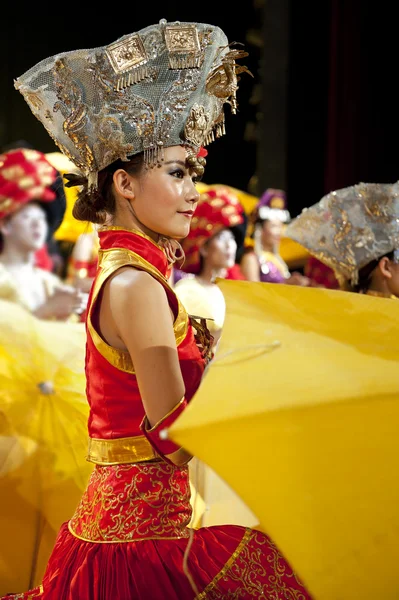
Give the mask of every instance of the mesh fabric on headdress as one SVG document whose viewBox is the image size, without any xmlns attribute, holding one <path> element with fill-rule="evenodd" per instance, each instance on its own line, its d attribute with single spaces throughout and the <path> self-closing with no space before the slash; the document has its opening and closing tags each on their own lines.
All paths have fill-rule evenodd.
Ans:
<svg viewBox="0 0 399 600">
<path fill-rule="evenodd" d="M 167 23 L 163 20 L 136 33 L 126 35 L 107 46 L 58 54 L 38 63 L 15 81 L 15 87 L 21 92 L 34 114 L 42 123 L 63 153 L 90 179 L 95 181 L 97 172 L 118 159 L 125 159 L 144 150 L 147 165 L 155 164 L 162 156 L 162 148 L 186 143 L 196 151 L 224 133 L 223 103 L 228 102 L 235 113 L 237 82 L 237 74 L 248 69 L 236 66 L 235 59 L 248 54 L 229 47 L 227 38 L 221 29 L 212 25 L 197 23 Z"/>
<path fill-rule="evenodd" d="M 333 269 L 340 282 L 349 281 L 353 284 L 357 283 L 359 270 L 372 261 L 399 247 L 399 183 L 387 184 L 360 183 L 353 186 L 337 190 L 326 195 L 318 203 L 306 209 L 288 225 L 285 234 L 302 245 L 325 264 Z"/>
</svg>

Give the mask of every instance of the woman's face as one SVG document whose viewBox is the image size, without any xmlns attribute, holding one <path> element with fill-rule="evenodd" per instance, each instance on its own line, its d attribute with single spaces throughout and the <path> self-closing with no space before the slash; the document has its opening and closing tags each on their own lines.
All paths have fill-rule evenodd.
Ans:
<svg viewBox="0 0 399 600">
<path fill-rule="evenodd" d="M 150 230 L 159 234 L 176 239 L 183 239 L 188 235 L 192 218 L 199 198 L 199 192 L 194 188 L 197 179 L 195 173 L 187 164 L 188 151 L 183 146 L 174 146 L 164 149 L 164 159 L 160 166 L 146 170 L 144 169 L 139 177 L 135 178 L 134 197 L 131 201 L 131 205 L 138 220 Z"/>
<path fill-rule="evenodd" d="M 274 248 L 279 246 L 281 240 L 283 229 L 283 224 L 280 220 L 274 219 L 276 220 L 267 220 L 263 222 L 262 227 L 262 243 L 264 247 L 269 248 Z"/>
<path fill-rule="evenodd" d="M 30 202 L 24 206 L 8 218 L 2 228 L 2 232 L 5 240 L 10 240 L 14 246 L 18 247 L 25 251 L 36 251 L 40 249 L 44 246 L 48 232 L 48 225 L 45 211 L 41 207 L 40 205 L 34 202 Z"/>
<path fill-rule="evenodd" d="M 215 270 L 231 268 L 235 263 L 237 248 L 237 244 L 233 234 L 229 229 L 223 229 L 206 242 L 203 249 L 202 254 L 208 265 Z"/>
<path fill-rule="evenodd" d="M 390 261 L 390 272 L 391 276 L 387 281 L 390 292 L 392 294 L 399 298 L 399 264 L 395 261 Z"/>
</svg>

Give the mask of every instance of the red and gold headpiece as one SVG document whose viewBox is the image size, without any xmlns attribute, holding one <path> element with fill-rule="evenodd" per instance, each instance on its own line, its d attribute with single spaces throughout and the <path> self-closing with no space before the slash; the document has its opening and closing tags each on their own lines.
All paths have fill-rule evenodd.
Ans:
<svg viewBox="0 0 399 600">
<path fill-rule="evenodd" d="M 56 193 L 51 187 L 57 178 L 58 174 L 55 168 L 49 163 L 44 154 L 39 151 L 31 149 L 22 148 L 20 149 L 14 149 L 0 155 L 0 220 L 3 219 L 16 211 L 28 202 L 35 200 L 42 202 L 50 202 L 56 199 Z"/>
<path fill-rule="evenodd" d="M 208 186 L 205 192 L 201 194 L 191 225 L 189 235 L 181 242 L 185 255 L 185 261 L 181 268 L 184 271 L 190 273 L 198 273 L 200 268 L 200 248 L 212 237 L 225 228 L 234 228 L 245 224 L 245 219 L 244 210 L 236 195 L 227 187 L 218 186 L 216 187 Z M 244 239 L 244 232 L 242 232 L 242 239 Z"/>
</svg>

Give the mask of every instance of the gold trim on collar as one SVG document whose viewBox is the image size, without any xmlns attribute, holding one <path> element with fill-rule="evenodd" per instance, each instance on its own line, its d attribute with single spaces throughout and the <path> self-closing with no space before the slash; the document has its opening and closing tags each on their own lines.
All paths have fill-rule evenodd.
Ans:
<svg viewBox="0 0 399 600">
<path fill-rule="evenodd" d="M 88 452 L 86 460 L 93 463 L 101 465 L 110 465 L 136 463 L 157 459 L 160 459 L 152 447 L 150 443 L 145 436 L 135 436 L 133 437 L 106 439 L 89 438 Z"/>
<path fill-rule="evenodd" d="M 159 270 L 139 255 L 132 251 L 122 248 L 112 248 L 104 250 L 99 249 L 99 266 L 102 268 L 97 277 L 94 285 L 91 303 L 88 312 L 87 322 L 88 330 L 95 346 L 102 356 L 112 365 L 122 371 L 129 373 L 134 374 L 134 368 L 129 352 L 115 348 L 107 344 L 93 326 L 91 318 L 92 309 L 104 284 L 113 273 L 124 266 L 131 266 L 147 272 L 160 282 L 164 287 L 170 290 L 174 293 L 167 280 Z M 188 325 L 188 315 L 182 304 L 176 296 L 178 304 L 178 312 L 173 325 L 176 342 L 177 347 L 183 341 L 187 333 Z"/>
<path fill-rule="evenodd" d="M 153 244 L 160 250 L 165 253 L 165 251 L 163 247 L 157 244 L 151 237 L 144 233 L 136 229 L 132 228 L 133 229 L 117 226 L 103 226 L 99 228 L 98 227 L 98 231 L 125 231 L 131 233 L 133 233 L 149 241 Z"/>
</svg>

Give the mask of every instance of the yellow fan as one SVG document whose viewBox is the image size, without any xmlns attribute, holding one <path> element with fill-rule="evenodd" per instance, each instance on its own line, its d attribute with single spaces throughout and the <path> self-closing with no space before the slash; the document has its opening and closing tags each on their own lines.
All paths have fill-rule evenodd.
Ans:
<svg viewBox="0 0 399 600">
<path fill-rule="evenodd" d="M 398 478 L 399 446 L 398 426 L 399 418 L 399 306 L 396 301 L 335 290 L 229 280 L 220 280 L 218 284 L 226 298 L 227 314 L 218 352 L 193 400 L 169 431 L 169 436 L 211 467 L 236 491 L 259 518 L 261 528 L 270 534 L 304 582 L 316 600 L 397 599 L 399 587 L 399 482 Z"/>
</svg>

